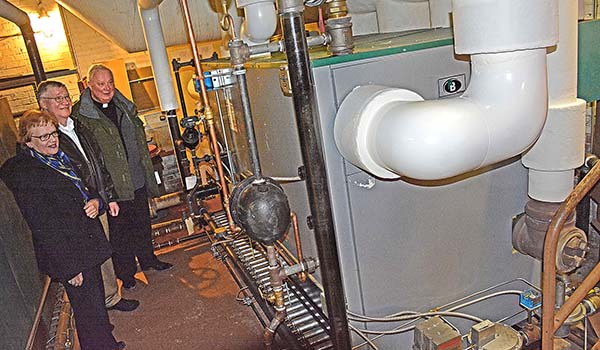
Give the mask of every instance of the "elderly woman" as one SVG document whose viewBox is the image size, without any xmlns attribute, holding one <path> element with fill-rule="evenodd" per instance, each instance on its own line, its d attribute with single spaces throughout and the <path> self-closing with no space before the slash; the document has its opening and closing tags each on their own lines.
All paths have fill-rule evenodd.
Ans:
<svg viewBox="0 0 600 350">
<path fill-rule="evenodd" d="M 35 252 L 40 270 L 64 285 L 74 313 L 78 335 L 82 350 L 114 350 L 126 348 L 124 342 L 117 342 L 112 334 L 112 329 L 104 303 L 104 292 L 100 270 L 100 266 L 111 254 L 110 246 L 104 234 L 97 216 L 103 204 L 97 195 L 86 188 L 67 157 L 59 148 L 59 144 L 56 120 L 46 112 L 32 110 L 25 113 L 19 123 L 18 139 L 23 149 L 14 157 L 8 160 L 0 169 L 0 176 L 12 192 L 32 232 Z"/>
</svg>

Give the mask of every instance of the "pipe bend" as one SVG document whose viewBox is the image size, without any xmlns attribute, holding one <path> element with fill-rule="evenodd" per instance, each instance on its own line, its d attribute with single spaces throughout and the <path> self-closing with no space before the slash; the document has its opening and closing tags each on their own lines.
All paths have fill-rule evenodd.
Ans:
<svg viewBox="0 0 600 350">
<path fill-rule="evenodd" d="M 0 17 L 8 20 L 9 21 L 14 23 L 21 28 L 24 26 L 30 26 L 30 20 L 26 12 L 25 12 L 6 0 L 0 0 Z"/>
<path fill-rule="evenodd" d="M 459 175 L 504 160 L 521 153 L 534 143 L 543 128 L 547 111 L 546 49 L 536 49 L 511 52 L 473 55 L 471 82 L 466 92 L 458 98 L 425 101 L 414 91 L 372 85 L 357 87 L 342 102 L 335 121 L 334 131 L 336 144 L 342 155 L 354 165 L 381 178 L 392 179 L 402 176 L 425 180 L 437 180 Z"/>
</svg>

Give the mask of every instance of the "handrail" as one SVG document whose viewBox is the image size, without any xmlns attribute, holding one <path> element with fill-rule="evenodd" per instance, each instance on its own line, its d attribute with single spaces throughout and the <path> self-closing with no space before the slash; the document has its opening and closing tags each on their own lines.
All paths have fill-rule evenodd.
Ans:
<svg viewBox="0 0 600 350">
<path fill-rule="evenodd" d="M 49 288 L 51 281 L 50 277 L 45 276 L 44 285 L 36 313 L 31 331 L 29 335 L 28 342 L 27 340 L 26 350 L 31 350 L 33 346 L 35 337 L 41 317 L 43 309 L 44 304 L 45 304 L 48 293 Z"/>
<path fill-rule="evenodd" d="M 600 179 L 600 162 L 596 162 L 593 167 L 578 185 L 573 190 L 559 208 L 555 214 L 550 224 L 545 238 L 544 247 L 542 279 L 542 293 L 543 297 L 542 312 L 542 350 L 553 350 L 553 337 L 554 333 L 564 322 L 567 317 L 582 300 L 589 290 L 591 286 L 595 285 L 600 279 L 600 262 L 592 271 L 566 302 L 562 306 L 555 315 L 556 264 L 555 266 L 558 241 L 563 226 L 578 204 Z"/>
</svg>

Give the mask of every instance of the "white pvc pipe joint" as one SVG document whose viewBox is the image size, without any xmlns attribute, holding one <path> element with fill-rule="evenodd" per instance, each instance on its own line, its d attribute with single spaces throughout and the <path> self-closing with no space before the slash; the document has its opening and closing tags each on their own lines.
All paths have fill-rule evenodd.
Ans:
<svg viewBox="0 0 600 350">
<path fill-rule="evenodd" d="M 269 39 L 275 32 L 277 24 L 277 12 L 275 8 L 275 4 L 273 0 L 237 0 L 237 7 L 245 9 L 244 10 L 245 17 L 242 30 L 244 39 L 252 44 L 259 44 L 268 42 Z"/>
<path fill-rule="evenodd" d="M 372 85 L 357 87 L 344 99 L 337 114 L 334 129 L 336 145 L 344 158 L 356 166 L 380 178 L 391 179 L 403 176 L 426 180 L 434 180 L 448 178 L 504 160 L 524 152 L 538 137 L 546 120 L 547 106 L 546 47 L 557 42 L 557 13 L 556 0 L 454 0 L 455 49 L 458 54 L 471 53 L 471 82 L 465 93 L 459 98 L 425 101 L 416 93 L 409 90 Z M 503 18 L 494 18 L 500 14 Z"/>
<path fill-rule="evenodd" d="M 166 111 L 174 110 L 178 108 L 178 103 L 176 98 L 171 74 L 170 65 L 167 55 L 159 13 L 157 5 L 162 1 L 144 1 L 140 0 L 138 4 L 148 51 L 150 56 L 154 79 L 158 94 L 161 110 Z"/>
</svg>

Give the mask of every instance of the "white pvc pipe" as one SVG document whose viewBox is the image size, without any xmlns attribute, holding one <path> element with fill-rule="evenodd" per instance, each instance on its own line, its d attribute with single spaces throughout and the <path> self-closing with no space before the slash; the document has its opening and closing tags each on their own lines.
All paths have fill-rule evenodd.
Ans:
<svg viewBox="0 0 600 350">
<path fill-rule="evenodd" d="M 341 154 L 354 165 L 379 177 L 389 179 L 405 176 L 425 180 L 435 180 L 451 177 L 507 159 L 523 152 L 537 139 L 545 121 L 547 109 L 546 47 L 557 43 L 557 11 L 556 0 L 453 0 L 454 15 L 455 47 L 457 53 L 471 53 L 472 72 L 470 85 L 462 97 L 451 99 L 415 102 L 421 97 L 407 90 L 373 86 L 358 87 L 345 98 L 337 114 L 334 130 L 336 144 Z"/>
<path fill-rule="evenodd" d="M 169 61 L 167 56 L 158 6 L 162 0 L 149 1 L 147 0 L 140 0 L 138 2 L 144 35 L 151 60 L 151 65 L 162 111 L 169 111 L 178 109 L 178 103 L 175 94 Z"/>
<path fill-rule="evenodd" d="M 243 23 L 242 34 L 243 38 L 251 44 L 260 44 L 268 42 L 269 38 L 275 33 L 278 18 L 274 2 L 273 0 L 237 0 L 237 6 L 244 9 L 245 18 Z"/>
</svg>

